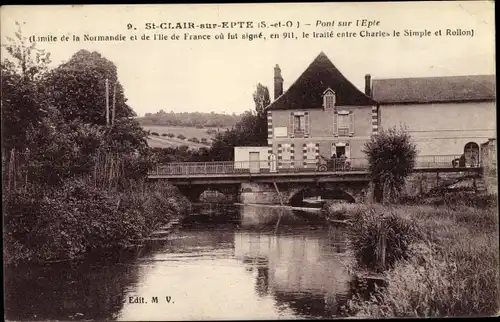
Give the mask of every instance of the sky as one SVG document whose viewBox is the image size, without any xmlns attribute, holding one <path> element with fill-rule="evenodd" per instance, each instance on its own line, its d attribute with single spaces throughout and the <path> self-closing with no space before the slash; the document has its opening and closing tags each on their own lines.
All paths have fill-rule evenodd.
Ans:
<svg viewBox="0 0 500 322">
<path fill-rule="evenodd" d="M 124 35 L 128 39 L 123 42 L 77 42 L 71 41 L 37 42 L 37 47 L 51 52 L 51 67 L 56 67 L 81 49 L 98 52 L 115 63 L 129 104 L 139 116 L 157 111 L 239 113 L 254 108 L 252 94 L 259 82 L 268 87 L 273 97 L 273 68 L 277 63 L 281 67 L 285 90 L 295 81 L 320 52 L 324 52 L 336 66 L 354 85 L 364 90 L 364 74 L 371 74 L 373 78 L 390 78 L 488 74 L 495 74 L 494 3 L 478 1 L 453 2 L 373 3 L 260 4 L 203 5 L 47 6 L 1 6 L 1 24 L 2 42 L 16 31 L 15 21 L 21 22 L 25 36 L 68 36 L 88 34 L 93 35 Z M 398 31 L 403 35 L 405 29 L 415 31 L 431 31 L 450 29 L 474 30 L 474 36 L 391 37 L 387 38 L 368 37 L 289 39 L 269 39 L 269 33 L 294 31 L 295 35 L 316 32 L 323 32 Z M 271 22 L 300 21 L 300 28 L 282 29 L 145 30 L 146 23 L 178 22 L 209 23 L 236 22 L 236 21 Z M 170 36 L 174 33 L 182 37 L 186 34 L 212 34 L 212 40 L 185 40 L 131 41 L 129 36 L 146 34 L 152 37 L 156 33 Z M 267 40 L 227 40 L 227 33 L 257 33 L 263 30 Z M 352 26 L 356 20 L 379 21 L 379 25 L 368 28 Z M 318 22 L 334 22 L 335 27 L 315 27 Z M 352 22 L 350 27 L 338 27 L 339 21 Z M 223 32 L 225 40 L 213 40 L 214 35 Z M 136 30 L 127 30 L 129 22 Z"/>
</svg>

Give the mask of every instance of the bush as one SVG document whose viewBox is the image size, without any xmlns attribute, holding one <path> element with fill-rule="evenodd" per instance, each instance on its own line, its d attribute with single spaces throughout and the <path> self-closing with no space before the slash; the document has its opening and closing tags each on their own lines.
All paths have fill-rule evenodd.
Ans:
<svg viewBox="0 0 500 322">
<path fill-rule="evenodd" d="M 194 137 L 189 140 L 192 142 L 197 143 L 201 142 L 195 137 Z"/>
<path fill-rule="evenodd" d="M 363 300 L 357 296 L 347 304 L 347 309 L 350 314 L 379 318 L 402 317 L 438 317 L 491 315 L 497 313 L 499 306 L 498 247 L 492 247 L 498 243 L 496 234 L 491 234 L 482 238 L 462 239 L 454 246 L 450 247 L 445 256 L 434 251 L 431 245 L 423 243 L 415 245 L 413 250 L 414 256 L 397 264 L 395 268 L 388 273 L 388 285 L 385 289 L 375 292 L 369 300 Z"/>
<path fill-rule="evenodd" d="M 176 137 L 175 136 L 175 134 L 171 133 L 167 133 L 167 137 L 172 138 Z"/>
<path fill-rule="evenodd" d="M 185 140 L 186 138 L 184 135 L 180 134 L 176 136 L 178 137 L 176 138 L 182 139 L 180 140 Z"/>
<path fill-rule="evenodd" d="M 411 254 L 410 249 L 410 245 L 421 237 L 421 233 L 413 220 L 401 217 L 392 212 L 387 215 L 379 214 L 373 209 L 363 213 L 358 213 L 352 218 L 353 222 L 352 232 L 353 234 L 351 242 L 354 255 L 359 266 L 371 269 L 378 269 L 379 264 L 378 255 L 381 250 L 379 240 L 385 236 L 386 239 L 385 258 L 386 267 L 393 267 L 396 261 L 409 258 Z"/>
<path fill-rule="evenodd" d="M 369 164 L 369 171 L 375 188 L 375 192 L 374 196 L 376 201 L 391 202 L 395 201 L 400 195 L 405 183 L 405 179 L 413 170 L 417 153 L 416 147 L 407 131 L 403 128 L 397 129 L 393 127 L 385 131 L 383 130 L 371 138 L 365 145 L 363 151 L 367 156 Z"/>
<path fill-rule="evenodd" d="M 156 132 L 151 132 L 151 135 L 155 136 L 159 136 L 160 135 Z"/>
<path fill-rule="evenodd" d="M 100 190 L 80 180 L 69 180 L 59 187 L 41 191 L 37 186 L 28 187 L 25 192 L 13 192 L 4 197 L 5 214 L 4 215 L 5 241 L 4 254 L 6 263 L 29 262 L 42 262 L 65 259 L 72 259 L 93 249 L 123 247 L 146 236 L 160 225 L 182 215 L 188 201 L 178 193 L 177 189 L 167 184 L 159 184 L 149 187 L 147 193 L 131 190 L 119 193 Z"/>
<path fill-rule="evenodd" d="M 388 287 L 377 291 L 367 300 L 358 295 L 354 296 L 345 308 L 344 314 L 376 318 L 407 317 L 433 317 L 491 315 L 497 313 L 500 306 L 499 299 L 499 272 L 498 215 L 495 208 L 479 209 L 464 207 L 453 209 L 446 206 L 399 206 L 392 209 L 394 214 L 405 219 L 411 218 L 418 226 L 418 231 L 423 232 L 410 245 L 408 251 L 411 255 L 401 259 L 385 274 L 388 281 Z"/>
<path fill-rule="evenodd" d="M 166 137 L 168 135 L 166 133 L 162 133 L 161 136 Z"/>
</svg>

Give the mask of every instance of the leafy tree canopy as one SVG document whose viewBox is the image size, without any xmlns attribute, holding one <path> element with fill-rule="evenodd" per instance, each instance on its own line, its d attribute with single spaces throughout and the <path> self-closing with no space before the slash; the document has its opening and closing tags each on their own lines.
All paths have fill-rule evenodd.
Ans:
<svg viewBox="0 0 500 322">
<path fill-rule="evenodd" d="M 377 135 L 372 136 L 370 140 L 365 145 L 363 151 L 367 156 L 369 164 L 369 168 L 375 188 L 375 199 L 378 201 L 390 202 L 399 196 L 404 186 L 406 177 L 411 173 L 414 167 L 417 154 L 416 146 L 412 141 L 411 137 L 407 130 L 403 127 L 399 128 L 395 127 L 380 131 Z"/>
</svg>

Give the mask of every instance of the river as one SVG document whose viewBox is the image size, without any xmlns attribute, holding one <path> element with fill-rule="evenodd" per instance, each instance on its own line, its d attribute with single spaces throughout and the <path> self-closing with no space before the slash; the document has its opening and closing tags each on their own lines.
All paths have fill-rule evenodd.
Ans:
<svg viewBox="0 0 500 322">
<path fill-rule="evenodd" d="M 22 267 L 6 270 L 5 299 L 6 318 L 10 320 L 188 320 L 213 319 L 279 319 L 330 318 L 340 314 L 339 309 L 351 294 L 348 267 L 352 259 L 349 255 L 347 243 L 347 232 L 340 228 L 328 227 L 310 215 L 280 209 L 245 206 L 218 208 L 210 207 L 195 211 L 173 234 L 150 239 L 144 247 L 126 253 L 112 254 L 70 264 L 54 264 L 41 267 Z M 275 223 L 281 214 L 280 225 L 275 233 Z"/>
</svg>

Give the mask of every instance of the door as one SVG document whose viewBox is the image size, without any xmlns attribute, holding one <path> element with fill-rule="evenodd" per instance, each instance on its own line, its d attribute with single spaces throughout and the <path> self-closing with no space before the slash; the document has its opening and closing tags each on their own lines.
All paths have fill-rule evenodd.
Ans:
<svg viewBox="0 0 500 322">
<path fill-rule="evenodd" d="M 470 142 L 465 145 L 464 150 L 464 154 L 466 162 L 466 166 L 469 167 L 477 167 L 479 164 L 479 145 L 474 142 Z"/>
<path fill-rule="evenodd" d="M 250 163 L 249 168 L 250 166 L 250 173 L 259 173 L 260 171 L 260 153 L 258 152 L 250 152 L 249 155 Z"/>
</svg>

